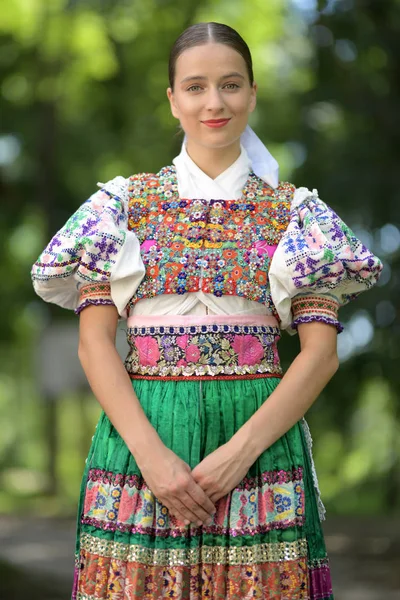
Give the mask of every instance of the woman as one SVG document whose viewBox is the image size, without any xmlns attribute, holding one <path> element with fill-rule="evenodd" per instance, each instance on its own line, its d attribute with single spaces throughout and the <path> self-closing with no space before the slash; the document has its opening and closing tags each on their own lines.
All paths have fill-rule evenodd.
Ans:
<svg viewBox="0 0 400 600">
<path fill-rule="evenodd" d="M 246 123 L 257 102 L 249 49 L 237 32 L 222 24 L 200 23 L 184 31 L 171 50 L 168 96 L 172 111 L 186 135 L 180 155 L 158 173 L 114 178 L 86 201 L 54 237 L 31 271 L 36 292 L 45 299 L 80 313 L 79 357 L 92 389 L 103 409 L 88 457 L 81 489 L 73 598 L 82 600 L 136 598 L 161 599 L 240 598 L 333 599 L 321 521 L 324 515 L 311 455 L 311 439 L 303 416 L 337 369 L 336 338 L 341 326 L 337 317 L 338 308 L 375 283 L 383 265 L 314 192 L 277 181 L 277 164 Z M 282 378 L 277 345 L 281 328 L 299 334 L 301 351 Z M 118 318 L 126 318 L 130 352 L 123 366 L 114 346 Z"/>
</svg>

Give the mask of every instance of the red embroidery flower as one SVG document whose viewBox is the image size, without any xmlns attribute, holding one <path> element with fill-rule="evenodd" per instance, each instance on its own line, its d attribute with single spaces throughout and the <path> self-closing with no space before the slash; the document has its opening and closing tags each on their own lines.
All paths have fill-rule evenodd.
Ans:
<svg viewBox="0 0 400 600">
<path fill-rule="evenodd" d="M 259 363 L 263 357 L 264 353 L 263 347 L 259 340 L 255 336 L 247 334 L 248 335 L 235 335 L 232 345 L 233 348 L 238 355 L 238 366 L 249 365 L 254 365 Z"/>
<path fill-rule="evenodd" d="M 124 522 L 128 521 L 130 517 L 135 510 L 139 511 L 138 500 L 140 503 L 140 497 L 138 492 L 133 493 L 133 495 L 129 495 L 128 491 L 125 489 L 123 489 L 121 497 L 119 510 L 118 513 L 118 521 Z"/>
<path fill-rule="evenodd" d="M 231 275 L 232 279 L 236 281 L 241 278 L 242 274 L 242 268 L 238 266 L 237 266 L 232 270 Z"/>
<path fill-rule="evenodd" d="M 84 504 L 84 514 L 86 514 L 90 512 L 91 507 L 95 504 L 97 496 L 98 490 L 98 483 L 91 488 L 87 488 L 86 490 Z"/>
<path fill-rule="evenodd" d="M 190 362 L 197 362 L 200 356 L 200 352 L 199 348 L 195 345 L 192 344 L 186 347 L 186 359 Z"/>
<path fill-rule="evenodd" d="M 189 338 L 188 334 L 184 334 L 186 335 L 179 336 L 176 338 L 176 342 L 179 347 L 183 349 L 184 349 L 187 347 Z"/>
<path fill-rule="evenodd" d="M 233 260 L 236 258 L 237 254 L 237 253 L 235 250 L 231 249 L 225 249 L 227 250 L 223 250 L 222 254 L 224 258 L 229 260 Z"/>
<path fill-rule="evenodd" d="M 153 337 L 149 336 L 142 337 L 138 337 L 134 340 L 139 353 L 139 363 L 144 366 L 156 366 L 157 362 L 160 357 L 159 349 L 157 342 Z"/>
<path fill-rule="evenodd" d="M 266 285 L 267 281 L 267 275 L 265 271 L 257 270 L 255 275 L 255 279 L 259 286 L 260 285 L 261 286 Z"/>
</svg>

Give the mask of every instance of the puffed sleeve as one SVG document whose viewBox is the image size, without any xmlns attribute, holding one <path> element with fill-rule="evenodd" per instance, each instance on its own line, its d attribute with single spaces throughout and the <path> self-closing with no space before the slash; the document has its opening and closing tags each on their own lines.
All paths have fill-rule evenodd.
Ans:
<svg viewBox="0 0 400 600">
<path fill-rule="evenodd" d="M 104 184 L 96 184 L 101 188 L 82 204 L 50 241 L 33 266 L 31 272 L 32 281 L 36 293 L 45 301 L 54 303 L 64 308 L 72 309 L 78 314 L 82 309 L 91 304 L 115 305 L 121 316 L 126 318 L 126 306 L 142 280 L 145 270 L 140 254 L 140 242 L 134 233 L 127 228 L 128 179 L 119 176 Z"/>
<path fill-rule="evenodd" d="M 269 275 L 272 299 L 281 320 L 281 329 L 287 329 L 290 334 L 295 334 L 298 324 L 314 321 L 319 321 L 335 326 L 339 333 L 344 329 L 338 319 L 338 309 L 372 286 L 379 280 L 382 269 L 382 262 L 356 237 L 352 231 L 332 209 L 319 198 L 317 190 L 311 191 L 303 187 L 296 190 L 291 205 L 290 222 L 278 245 L 272 260 Z"/>
</svg>

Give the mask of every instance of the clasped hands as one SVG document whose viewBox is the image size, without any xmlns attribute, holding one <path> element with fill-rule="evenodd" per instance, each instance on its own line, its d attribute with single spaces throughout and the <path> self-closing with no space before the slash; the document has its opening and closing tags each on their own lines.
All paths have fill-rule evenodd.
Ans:
<svg viewBox="0 0 400 600">
<path fill-rule="evenodd" d="M 198 525 L 208 524 L 212 522 L 211 516 L 216 512 L 215 503 L 236 487 L 244 477 L 254 460 L 248 456 L 246 452 L 240 451 L 231 441 L 224 444 L 208 455 L 192 470 L 188 464 L 182 460 L 172 451 L 164 446 L 161 454 L 153 455 L 152 460 L 145 465 L 139 465 L 144 479 L 157 499 L 168 508 L 170 514 L 187 525 L 192 522 Z"/>
</svg>

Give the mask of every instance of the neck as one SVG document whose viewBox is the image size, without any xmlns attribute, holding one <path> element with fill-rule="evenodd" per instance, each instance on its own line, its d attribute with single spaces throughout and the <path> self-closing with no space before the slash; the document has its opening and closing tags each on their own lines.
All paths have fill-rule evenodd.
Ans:
<svg viewBox="0 0 400 600">
<path fill-rule="evenodd" d="M 241 153 L 240 142 L 240 138 L 230 146 L 219 148 L 209 148 L 197 145 L 188 139 L 186 146 L 186 151 L 195 164 L 207 175 L 211 178 L 214 179 L 223 172 L 237 160 Z"/>
</svg>

